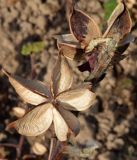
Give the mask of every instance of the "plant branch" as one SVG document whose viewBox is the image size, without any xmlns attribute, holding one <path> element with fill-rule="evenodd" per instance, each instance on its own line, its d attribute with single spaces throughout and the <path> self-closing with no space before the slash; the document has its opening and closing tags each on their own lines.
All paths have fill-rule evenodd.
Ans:
<svg viewBox="0 0 137 160">
<path fill-rule="evenodd" d="M 20 136 L 19 144 L 18 144 L 16 149 L 17 153 L 17 159 L 19 159 L 21 155 L 22 148 L 24 141 L 24 136 Z"/>
<path fill-rule="evenodd" d="M 62 155 L 64 148 L 64 144 L 66 143 L 61 142 L 55 138 L 52 138 L 51 141 L 50 145 L 50 149 L 49 153 L 48 160 L 61 160 Z"/>
<path fill-rule="evenodd" d="M 48 160 L 52 160 L 52 153 L 54 145 L 54 138 L 51 138 L 50 144 L 50 148 L 49 153 Z"/>
</svg>

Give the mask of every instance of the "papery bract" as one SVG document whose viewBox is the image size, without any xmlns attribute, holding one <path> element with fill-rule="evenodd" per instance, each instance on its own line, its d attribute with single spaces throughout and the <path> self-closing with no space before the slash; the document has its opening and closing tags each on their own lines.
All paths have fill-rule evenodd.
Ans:
<svg viewBox="0 0 137 160">
<path fill-rule="evenodd" d="M 116 56 L 118 60 L 118 54 L 115 54 L 117 51 L 118 46 L 122 45 L 123 46 L 126 44 L 123 42 L 129 43 L 133 40 L 132 36 L 128 36 L 131 30 L 132 24 L 130 16 L 125 4 L 123 1 L 119 2 L 119 3 L 108 20 L 107 24 L 107 28 L 105 32 L 104 32 L 102 36 L 98 26 L 95 21 L 86 14 L 76 7 L 76 6 L 72 0 L 68 0 L 69 8 L 68 17 L 70 29 L 71 34 L 67 35 L 65 35 L 57 36 L 58 47 L 62 50 L 64 56 L 72 60 L 81 61 L 87 61 L 79 67 L 80 71 L 90 70 L 90 72 L 91 72 L 89 76 L 86 80 L 90 81 L 94 79 L 98 80 L 106 71 L 108 68 L 112 63 L 113 59 L 115 59 L 115 55 Z M 122 49 L 120 54 L 119 52 L 119 57 L 123 53 L 124 49 L 123 52 Z"/>
<path fill-rule="evenodd" d="M 64 56 L 59 55 L 58 60 L 53 71 L 52 80 L 50 87 L 36 80 L 26 80 L 17 76 L 13 76 L 3 69 L 3 71 L 8 77 L 10 82 L 17 92 L 22 98 L 26 102 L 36 106 L 32 109 L 21 118 L 9 124 L 6 128 L 10 128 L 14 127 L 20 134 L 27 136 L 37 136 L 45 133 L 48 128 L 54 123 L 55 132 L 57 137 L 61 142 L 67 140 L 67 136 L 72 133 L 76 136 L 80 130 L 80 125 L 78 119 L 69 111 L 74 109 L 80 111 L 84 110 L 88 108 L 94 103 L 95 97 L 95 93 L 91 92 L 88 87 L 71 88 L 73 80 L 73 74 L 67 61 Z"/>
</svg>

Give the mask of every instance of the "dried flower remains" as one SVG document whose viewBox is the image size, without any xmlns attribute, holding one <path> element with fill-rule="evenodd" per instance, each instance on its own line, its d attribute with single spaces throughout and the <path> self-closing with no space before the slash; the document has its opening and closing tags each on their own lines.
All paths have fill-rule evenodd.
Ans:
<svg viewBox="0 0 137 160">
<path fill-rule="evenodd" d="M 81 61 L 79 62 L 83 61 L 82 65 L 79 66 L 80 71 L 84 71 L 88 70 L 90 73 L 88 78 L 87 76 L 87 80 L 90 81 L 94 79 L 98 79 L 105 73 L 108 68 L 113 62 L 113 60 L 117 58 L 120 59 L 120 55 L 122 54 L 124 50 L 118 51 L 117 53 L 117 48 L 121 46 L 124 46 L 130 43 L 133 39 L 129 34 L 130 33 L 132 24 L 130 16 L 125 4 L 124 1 L 119 2 L 119 3 L 111 15 L 107 22 L 107 27 L 104 33 L 102 34 L 99 28 L 99 27 L 94 20 L 85 13 L 79 9 L 78 8 L 74 3 L 72 0 L 68 0 L 68 18 L 70 29 L 71 34 L 68 34 L 56 36 L 58 44 L 59 49 L 63 50 L 62 51 L 64 56 L 72 60 Z"/>
<path fill-rule="evenodd" d="M 73 74 L 71 70 L 67 61 L 64 56 L 59 56 L 59 58 L 53 72 L 51 85 L 46 85 L 39 81 L 35 80 L 27 80 L 17 76 L 13 76 L 3 69 L 3 71 L 8 77 L 10 82 L 22 99 L 26 102 L 36 106 L 32 109 L 21 118 L 9 124 L 7 128 L 14 128 L 21 134 L 27 136 L 37 136 L 42 134 L 46 132 L 46 130 L 50 127 L 52 123 L 54 123 L 54 127 L 57 138 L 61 141 L 65 141 L 70 133 L 74 133 L 75 136 L 79 133 L 80 127 L 78 119 L 71 113 L 71 110 L 82 111 L 87 109 L 94 103 L 95 97 L 95 93 L 89 90 L 89 86 L 85 85 L 80 87 L 72 88 L 73 78 Z"/>
</svg>

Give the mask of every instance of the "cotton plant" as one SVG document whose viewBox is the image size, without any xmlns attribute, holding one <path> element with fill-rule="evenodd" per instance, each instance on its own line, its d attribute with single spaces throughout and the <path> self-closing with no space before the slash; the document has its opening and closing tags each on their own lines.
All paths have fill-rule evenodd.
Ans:
<svg viewBox="0 0 137 160">
<path fill-rule="evenodd" d="M 60 54 L 52 74 L 51 81 L 49 85 L 43 83 L 37 80 L 29 80 L 22 78 L 18 76 L 12 75 L 3 69 L 3 71 L 8 77 L 11 84 L 15 89 L 18 94 L 25 102 L 30 104 L 34 106 L 31 110 L 26 113 L 23 117 L 15 121 L 10 123 L 6 128 L 15 128 L 21 135 L 30 136 L 37 136 L 43 134 L 48 130 L 52 123 L 54 124 L 55 134 L 59 141 L 66 141 L 69 135 L 74 134 L 72 135 L 77 135 L 80 130 L 80 125 L 78 120 L 75 116 L 71 111 L 83 111 L 87 109 L 92 106 L 95 101 L 96 95 L 90 89 L 90 85 L 84 85 L 80 86 L 72 87 L 73 81 L 73 73 L 66 59 L 63 55 Z"/>
<path fill-rule="evenodd" d="M 62 50 L 64 56 L 71 60 L 74 60 L 81 63 L 82 61 L 82 65 L 79 66 L 79 70 L 83 72 L 84 71 L 89 71 L 89 76 L 85 80 L 90 81 L 94 79 L 98 80 L 106 71 L 111 64 L 113 64 L 113 60 L 117 58 L 118 59 L 120 59 L 121 55 L 122 54 L 124 50 L 118 51 L 117 50 L 120 46 L 124 47 L 132 41 L 133 41 L 133 37 L 129 34 L 131 30 L 132 24 L 132 22 L 128 11 L 124 1 L 120 1 L 112 13 L 110 17 L 107 22 L 107 26 L 105 31 L 102 33 L 99 27 L 95 21 L 89 16 L 77 7 L 77 6 L 72 0 L 68 0 L 68 19 L 70 31 L 70 34 L 68 34 L 60 35 L 56 36 L 58 44 L 58 48 Z"/>
<path fill-rule="evenodd" d="M 23 109 L 23 116 L 17 120 L 8 124 L 7 129 L 15 128 L 19 134 L 29 137 L 43 136 L 50 127 L 54 125 L 54 131 L 52 130 L 58 140 L 62 142 L 67 141 L 71 135 L 76 136 L 80 131 L 80 124 L 78 118 L 71 111 L 83 111 L 92 106 L 95 102 L 96 94 L 92 90 L 92 86 L 94 86 L 93 80 L 98 81 L 106 72 L 110 65 L 112 65 L 115 61 L 119 61 L 123 53 L 129 44 L 134 38 L 130 35 L 132 23 L 129 13 L 126 6 L 125 2 L 121 0 L 116 7 L 108 20 L 106 30 L 102 33 L 96 22 L 89 16 L 77 7 L 73 0 L 67 0 L 67 14 L 70 30 L 70 34 L 60 35 L 56 36 L 59 53 L 57 61 L 53 70 L 50 83 L 48 84 L 34 79 L 30 80 L 11 74 L 4 69 L 1 69 L 7 77 L 19 96 L 21 97 L 24 102 L 32 105 L 32 108 L 25 113 Z M 78 62 L 78 67 L 80 71 L 89 71 L 89 75 L 85 80 L 89 82 L 88 84 L 84 82 L 81 86 L 77 86 L 74 82 L 73 77 L 73 73 L 67 59 Z M 29 55 L 43 48 L 43 44 L 32 44 L 34 46 L 28 45 L 29 49 L 24 47 L 21 54 Z M 52 144 L 49 153 L 49 160 L 55 159 L 54 154 L 51 154 L 53 147 L 54 149 L 53 153 L 59 152 L 58 145 L 54 148 Z M 77 151 L 76 156 L 83 156 L 90 157 L 87 153 L 80 150 L 81 149 L 76 148 Z M 75 150 L 75 146 L 66 146 L 67 152 L 73 155 L 71 151 Z M 39 155 L 37 148 L 38 144 L 36 143 L 33 148 Z M 16 114 L 18 114 L 19 108 L 15 108 Z M 92 148 L 87 148 L 86 151 L 92 151 Z"/>
</svg>

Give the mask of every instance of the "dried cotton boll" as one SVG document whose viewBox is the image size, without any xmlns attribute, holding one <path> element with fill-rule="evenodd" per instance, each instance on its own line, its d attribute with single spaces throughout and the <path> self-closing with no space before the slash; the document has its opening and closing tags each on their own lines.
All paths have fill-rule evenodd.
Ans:
<svg viewBox="0 0 137 160">
<path fill-rule="evenodd" d="M 34 153 L 37 155 L 43 155 L 47 150 L 47 149 L 43 144 L 36 142 L 35 142 L 32 147 L 33 154 Z"/>
<path fill-rule="evenodd" d="M 26 112 L 24 108 L 18 107 L 14 107 L 13 110 L 13 114 L 17 117 L 19 118 L 24 116 L 25 112 Z"/>
<path fill-rule="evenodd" d="M 96 94 L 89 90 L 90 86 L 89 85 L 85 85 L 72 88 L 73 78 L 73 73 L 67 61 L 63 55 L 59 54 L 58 60 L 53 71 L 53 75 L 51 79 L 52 81 L 52 87 L 50 90 L 48 83 L 46 86 L 43 82 L 36 80 L 29 80 L 22 78 L 18 76 L 15 76 L 3 69 L 2 70 L 8 78 L 10 82 L 13 86 L 16 91 L 25 102 L 33 105 L 37 107 L 35 107 L 27 113 L 21 118 L 15 121 L 8 124 L 6 129 L 15 128 L 17 132 L 25 136 L 33 136 L 35 137 L 45 133 L 53 123 L 54 125 L 56 137 L 61 141 L 66 141 L 67 139 L 68 132 L 71 131 L 76 135 L 80 132 L 80 125 L 78 120 L 68 109 L 72 110 L 82 111 L 88 109 L 94 103 Z M 50 97 L 53 93 L 55 96 Z M 64 107 L 60 107 L 63 103 Z M 66 104 L 67 109 L 64 109 Z"/>
</svg>

